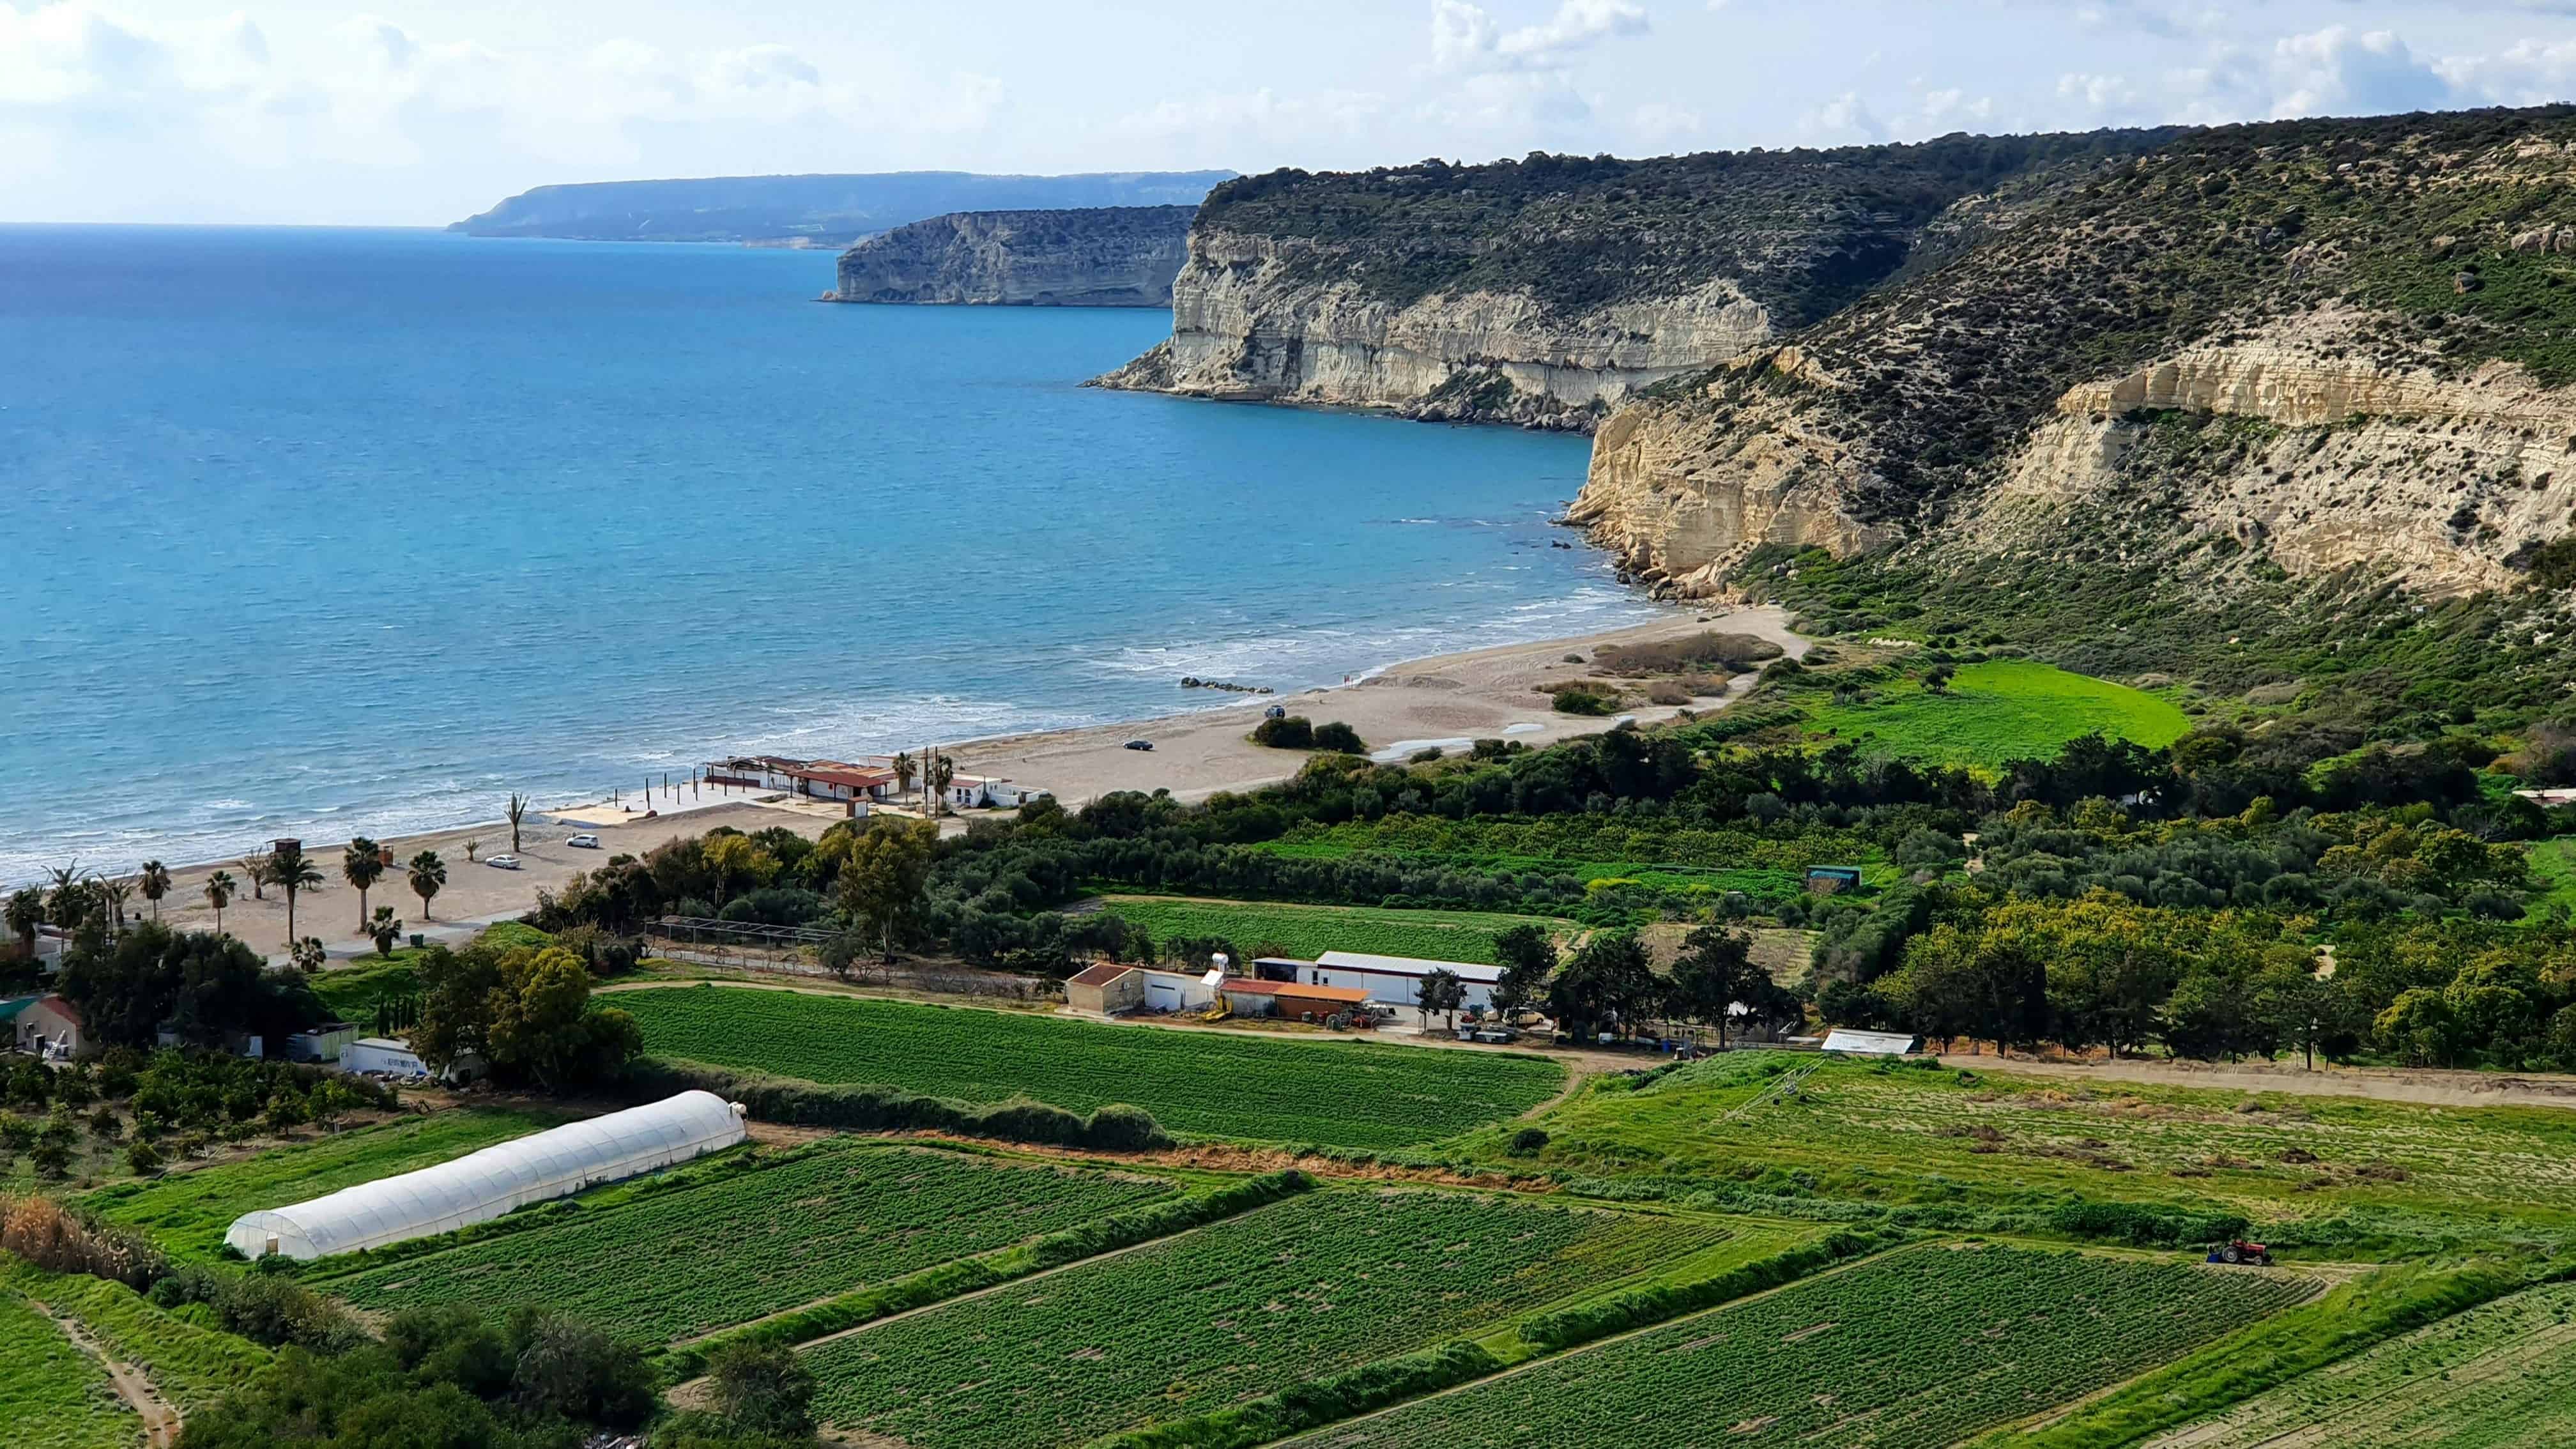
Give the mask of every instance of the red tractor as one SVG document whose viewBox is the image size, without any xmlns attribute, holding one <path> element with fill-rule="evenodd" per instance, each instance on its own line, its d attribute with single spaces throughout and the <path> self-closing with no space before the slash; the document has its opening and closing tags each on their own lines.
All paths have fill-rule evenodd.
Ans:
<svg viewBox="0 0 2576 1449">
<path fill-rule="evenodd" d="M 2243 1240 L 2232 1240 L 2209 1250 L 2206 1262 L 2234 1265 L 2272 1266 L 2274 1261 L 2267 1245 Z"/>
</svg>

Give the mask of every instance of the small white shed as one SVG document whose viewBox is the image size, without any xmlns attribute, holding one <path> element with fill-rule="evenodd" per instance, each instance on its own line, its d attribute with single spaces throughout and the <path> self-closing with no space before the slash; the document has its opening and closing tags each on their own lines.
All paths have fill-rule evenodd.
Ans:
<svg viewBox="0 0 2576 1449">
<path fill-rule="evenodd" d="M 1901 1056 L 1912 1052 L 1916 1039 L 1913 1035 L 1841 1029 L 1829 1029 L 1822 1046 L 1822 1050 L 1858 1055 Z"/>
<path fill-rule="evenodd" d="M 371 1037 L 356 1039 L 341 1047 L 339 1053 L 339 1066 L 343 1072 L 408 1077 L 427 1077 L 429 1073 L 425 1063 L 404 1041 L 388 1038 Z"/>
</svg>

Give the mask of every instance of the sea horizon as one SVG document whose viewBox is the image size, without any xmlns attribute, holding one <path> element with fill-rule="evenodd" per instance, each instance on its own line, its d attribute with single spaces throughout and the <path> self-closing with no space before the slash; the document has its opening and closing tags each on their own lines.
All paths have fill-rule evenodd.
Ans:
<svg viewBox="0 0 2576 1449">
<path fill-rule="evenodd" d="M 1233 406 L 1080 388 L 1169 331 L 1161 310 L 823 307 L 834 252 L 637 241 L 509 247 L 433 229 L 34 223 L 0 226 L 0 355 L 18 358 L 0 414 L 0 472 L 15 478 L 30 566 L 0 581 L 20 678 L 0 752 L 0 881 L 24 881 L 71 859 L 104 871 L 235 856 L 275 836 L 404 835 L 490 820 L 512 790 L 565 804 L 737 750 L 839 756 L 1147 718 L 1238 702 L 1177 685 L 1184 674 L 1295 691 L 1425 655 L 1586 633 L 1662 615 L 1553 523 L 1584 477 L 1584 439 L 1330 411 Z"/>
</svg>

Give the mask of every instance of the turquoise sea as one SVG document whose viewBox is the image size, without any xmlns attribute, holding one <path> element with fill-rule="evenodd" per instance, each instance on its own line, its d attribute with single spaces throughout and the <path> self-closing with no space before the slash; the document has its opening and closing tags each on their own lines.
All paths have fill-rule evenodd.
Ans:
<svg viewBox="0 0 2576 1449">
<path fill-rule="evenodd" d="M 1301 688 L 1412 655 L 1608 627 L 1649 613 L 1594 551 L 1553 549 L 1549 520 L 1581 484 L 1587 447 L 1572 438 L 1079 389 L 1168 331 L 1163 312 L 822 306 L 831 254 L 711 247 L 479 241 L 415 231 L 0 226 L 0 467 L 8 543 L 0 575 L 0 882 L 75 858 L 101 870 L 231 856 L 279 833 L 334 840 L 492 818 L 511 789 L 564 803 L 738 749 L 828 755 L 1166 713 L 1218 702 L 1176 684 L 1186 674 Z"/>
</svg>

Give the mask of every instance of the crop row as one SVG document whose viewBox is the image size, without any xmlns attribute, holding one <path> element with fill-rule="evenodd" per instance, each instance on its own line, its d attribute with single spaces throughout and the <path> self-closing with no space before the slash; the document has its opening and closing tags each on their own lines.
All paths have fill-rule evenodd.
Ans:
<svg viewBox="0 0 2576 1449">
<path fill-rule="evenodd" d="M 238 1387 L 271 1361 L 270 1352 L 246 1339 L 193 1321 L 156 1306 L 122 1283 L 81 1274 L 59 1274 L 44 1271 L 0 1253 L 0 1296 L 19 1295 L 57 1316 L 78 1322 L 111 1356 L 144 1369 L 164 1398 L 185 1414 L 210 1405 L 225 1392 Z"/>
<path fill-rule="evenodd" d="M 1525 1111 L 1555 1093 L 1562 1069 L 1540 1058 L 1490 1053 L 1439 1052 L 1347 1042 L 1298 1042 L 1097 1025 L 1049 1017 L 709 986 L 624 992 L 617 1002 L 638 1021 L 650 1053 L 821 1082 L 879 1084 L 978 1104 L 1028 1097 L 1081 1113 L 1118 1101 L 1142 1108 L 1174 1133 L 1362 1148 L 1394 1147 L 1434 1140 Z"/>
<path fill-rule="evenodd" d="M 1174 1185 L 1158 1179 L 1012 1164 L 917 1149 L 828 1144 L 787 1161 L 589 1213 L 574 1210 L 558 1224 L 500 1236 L 366 1270 L 332 1282 L 331 1290 L 361 1308 L 392 1310 L 411 1305 L 506 1301 L 559 1308 L 631 1341 L 664 1342 L 689 1337 L 1056 1230 L 1170 1194 Z"/>
<path fill-rule="evenodd" d="M 1682 1441 L 1757 1446 L 1803 1443 L 1931 1449 L 2103 1388 L 2309 1295 L 2315 1284 L 2302 1277 L 2184 1263 L 1988 1246 L 1937 1245 L 1909 1250 L 1558 1359 L 1322 1436 L 1316 1449 L 1458 1449 L 1580 1444 L 1590 1449 L 1655 1449 Z"/>
<path fill-rule="evenodd" d="M 1319 1193 L 1112 1258 L 1085 1264 L 818 1345 L 807 1360 L 818 1379 L 817 1418 L 923 1449 L 1007 1449 L 1075 1443 L 1142 1423 L 1185 1417 L 1472 1332 L 1725 1238 L 1724 1226 L 1698 1221 L 1552 1207 L 1508 1199 L 1420 1191 L 1342 1192 Z"/>
<path fill-rule="evenodd" d="M 2150 1449 L 2252 1449 L 2256 1446 L 2333 1446 L 2337 1449 L 2383 1449 L 2436 1442 L 2461 1449 L 2576 1444 L 2576 1284 L 2560 1284 L 2523 1291 L 2452 1316 L 2277 1387 L 2209 1420 L 2150 1442 Z"/>
<path fill-rule="evenodd" d="M 1530 924 L 1555 934 L 1569 930 L 1567 922 L 1549 917 L 1497 913 L 1223 901 L 1155 896 L 1107 896 L 1108 909 L 1157 940 L 1222 938 L 1246 953 L 1265 943 L 1303 960 L 1333 950 L 1497 965 L 1495 938 L 1501 931 Z"/>
<path fill-rule="evenodd" d="M 25 1299 L 12 1292 L 0 1291 L 0 1437 L 13 1449 L 129 1449 L 136 1440 L 138 1421 L 119 1401 L 103 1369 Z"/>
</svg>

